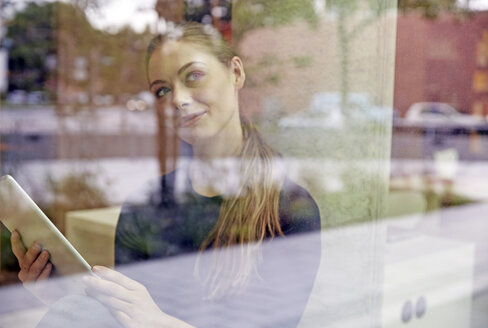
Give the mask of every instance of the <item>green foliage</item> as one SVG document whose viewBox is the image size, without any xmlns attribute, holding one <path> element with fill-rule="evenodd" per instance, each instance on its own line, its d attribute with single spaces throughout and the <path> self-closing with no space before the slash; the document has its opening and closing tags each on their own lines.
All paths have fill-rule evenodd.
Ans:
<svg viewBox="0 0 488 328">
<path fill-rule="evenodd" d="M 341 11 L 352 15 L 353 14 L 359 9 L 359 0 L 329 0 L 326 2 L 328 10 Z"/>
<path fill-rule="evenodd" d="M 442 208 L 454 207 L 459 206 L 467 205 L 475 203 L 473 199 L 457 194 L 452 190 L 452 186 L 446 185 L 441 192 L 436 192 L 432 186 L 426 181 L 424 189 L 420 191 L 424 194 L 427 204 L 427 211 L 436 211 Z"/>
<path fill-rule="evenodd" d="M 57 23 L 55 19 L 55 11 L 56 3 L 50 3 L 39 5 L 33 2 L 28 4 L 25 10 L 16 14 L 14 18 L 7 25 L 8 28 L 6 36 L 12 43 L 9 55 L 9 90 L 22 89 L 27 91 L 42 90 L 49 77 L 49 69 L 45 64 L 45 60 L 49 54 L 54 54 L 56 51 L 55 32 Z"/>
<path fill-rule="evenodd" d="M 70 4 L 59 2 L 43 3 L 29 2 L 24 10 L 18 13 L 7 24 L 7 37 L 11 42 L 11 48 L 9 52 L 9 90 L 19 89 L 29 91 L 37 90 L 54 91 L 58 76 L 56 70 L 48 67 L 47 59 L 54 56 L 59 64 L 59 48 L 68 40 L 76 43 L 76 55 L 82 55 L 88 53 L 91 47 L 99 41 L 102 35 L 90 25 L 84 13 Z"/>
<path fill-rule="evenodd" d="M 462 11 L 457 5 L 457 0 L 398 0 L 398 7 L 401 12 L 406 13 L 412 11 L 417 11 L 421 12 L 426 17 L 431 19 L 435 19 L 440 13 L 444 12 L 448 12 L 461 13 Z"/>
<path fill-rule="evenodd" d="M 261 27 L 270 26 L 279 26 L 288 24 L 297 19 L 305 20 L 313 27 L 318 26 L 318 18 L 315 12 L 313 4 L 313 0 L 241 0 L 234 2 L 233 7 L 232 18 L 233 22 L 234 36 L 238 42 L 247 31 Z"/>
<path fill-rule="evenodd" d="M 75 0 L 70 3 L 56 2 L 39 4 L 32 2 L 19 12 L 7 23 L 8 29 L 7 38 L 11 40 L 11 47 L 9 55 L 9 90 L 19 89 L 29 91 L 37 90 L 55 93 L 60 85 L 63 91 L 69 90 L 70 94 L 57 95 L 69 99 L 76 99 L 76 94 L 81 92 L 89 95 L 90 104 L 97 94 L 109 94 L 123 102 L 122 95 L 138 93 L 146 88 L 144 61 L 145 50 L 150 38 L 150 32 L 136 33 L 128 26 L 115 33 L 111 34 L 93 28 L 85 15 L 85 8 L 96 9 L 99 4 L 97 0 Z M 75 79 L 76 62 L 79 58 L 85 61 L 86 79 Z M 55 67 L 48 68 L 48 59 L 55 59 Z"/>
<path fill-rule="evenodd" d="M 19 267 L 17 260 L 14 255 L 11 249 L 10 238 L 10 233 L 8 229 L 4 225 L 0 223 L 0 250 L 1 268 L 0 266 L 1 271 L 18 272 Z M 0 286 L 2 283 L 1 278 L 0 280 Z"/>
<path fill-rule="evenodd" d="M 310 67 L 313 63 L 313 57 L 311 56 L 301 56 L 297 57 L 294 57 L 293 60 L 294 64 L 296 68 L 305 68 Z"/>
<path fill-rule="evenodd" d="M 269 75 L 268 75 L 265 80 L 269 83 L 275 86 L 278 86 L 280 82 L 280 75 L 278 73 L 274 73 Z"/>
</svg>

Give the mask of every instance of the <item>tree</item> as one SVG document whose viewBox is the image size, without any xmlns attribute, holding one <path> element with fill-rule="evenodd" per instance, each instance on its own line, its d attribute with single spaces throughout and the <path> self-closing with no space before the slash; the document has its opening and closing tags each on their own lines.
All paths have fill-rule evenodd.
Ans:
<svg viewBox="0 0 488 328">
<path fill-rule="evenodd" d="M 386 0 L 327 0 L 327 7 L 337 13 L 339 39 L 341 51 L 341 101 L 343 110 L 347 113 L 347 108 L 346 104 L 349 91 L 349 53 L 350 45 L 366 27 L 378 20 L 385 12 L 396 8 L 395 2 Z M 458 7 L 456 0 L 398 0 L 398 10 L 404 13 L 412 11 L 420 12 L 427 18 L 433 19 L 443 12 L 466 13 Z M 360 21 L 355 21 L 353 26 L 350 21 L 361 7 L 367 7 L 368 15 Z"/>
<path fill-rule="evenodd" d="M 412 11 L 420 11 L 427 18 L 435 18 L 441 13 L 446 11 L 451 12 L 461 13 L 465 13 L 465 10 L 458 7 L 456 0 L 398 0 L 398 8 L 400 12 L 405 13 Z"/>
<path fill-rule="evenodd" d="M 232 19 L 234 23 L 233 26 L 234 31 L 233 35 L 238 43 L 241 40 L 244 34 L 249 31 L 258 28 L 268 26 L 274 27 L 291 23 L 293 20 L 300 19 L 307 21 L 312 26 L 317 26 L 318 22 L 318 17 L 314 9 L 313 0 L 240 0 L 233 3 L 233 15 Z"/>
<path fill-rule="evenodd" d="M 22 11 L 17 12 L 13 18 L 7 22 L 7 38 L 11 44 L 9 56 L 9 90 L 19 89 L 29 91 L 39 90 L 51 92 L 55 96 L 60 107 L 76 103 L 77 94 L 83 93 L 88 96 L 88 104 L 92 107 L 97 94 L 110 94 L 120 99 L 123 94 L 133 94 L 139 92 L 145 85 L 144 71 L 143 67 L 145 48 L 149 38 L 149 30 L 141 34 L 134 31 L 128 26 L 113 34 L 100 31 L 92 27 L 85 14 L 85 9 L 96 10 L 100 5 L 98 0 L 72 0 L 71 3 L 55 2 L 38 4 L 34 2 L 29 3 Z"/>
<path fill-rule="evenodd" d="M 328 0 L 327 3 L 328 8 L 337 13 L 338 34 L 341 53 L 341 106 L 344 113 L 348 115 L 347 104 L 347 100 L 349 92 L 349 69 L 350 65 L 349 61 L 350 49 L 351 44 L 364 30 L 368 26 L 377 21 L 388 10 L 396 8 L 396 4 L 392 1 L 384 0 Z M 358 21 L 355 18 L 353 22 L 350 22 L 361 8 L 368 13 L 365 17 Z"/>
<path fill-rule="evenodd" d="M 28 91 L 39 90 L 46 90 L 46 83 L 50 79 L 51 69 L 47 60 L 53 56 L 56 52 L 55 32 L 56 28 L 55 11 L 56 3 L 49 3 L 41 5 L 31 1 L 23 11 L 17 13 L 11 21 L 7 23 L 8 30 L 6 36 L 10 43 L 9 62 L 9 90 L 20 89 Z"/>
</svg>

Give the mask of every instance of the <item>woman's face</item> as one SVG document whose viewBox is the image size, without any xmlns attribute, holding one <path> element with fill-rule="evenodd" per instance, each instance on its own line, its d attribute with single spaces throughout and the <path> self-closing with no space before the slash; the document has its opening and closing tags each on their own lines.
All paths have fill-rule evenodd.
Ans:
<svg viewBox="0 0 488 328">
<path fill-rule="evenodd" d="M 181 41 L 168 41 L 161 47 L 155 50 L 150 59 L 148 69 L 148 73 L 151 92 L 155 95 L 157 110 L 166 117 L 167 124 L 176 129 L 180 138 L 191 144 L 213 137 L 223 131 L 240 130 L 240 125 L 238 105 L 238 90 L 242 87 L 245 77 L 241 61 L 238 57 L 234 57 L 229 66 L 224 65 L 214 56 L 199 46 Z"/>
</svg>

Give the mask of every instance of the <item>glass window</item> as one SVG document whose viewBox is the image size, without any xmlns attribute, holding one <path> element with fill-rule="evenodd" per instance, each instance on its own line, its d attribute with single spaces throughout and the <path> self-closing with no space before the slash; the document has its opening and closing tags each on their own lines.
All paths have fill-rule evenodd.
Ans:
<svg viewBox="0 0 488 328">
<path fill-rule="evenodd" d="M 485 204 L 485 171 L 488 103 L 488 8 L 484 1 L 284 0 L 132 0 L 1 1 L 0 22 L 0 223 L 0 326 L 51 327 L 59 321 L 68 326 L 296 327 L 399 327 L 408 323 L 422 327 L 486 327 Z"/>
</svg>

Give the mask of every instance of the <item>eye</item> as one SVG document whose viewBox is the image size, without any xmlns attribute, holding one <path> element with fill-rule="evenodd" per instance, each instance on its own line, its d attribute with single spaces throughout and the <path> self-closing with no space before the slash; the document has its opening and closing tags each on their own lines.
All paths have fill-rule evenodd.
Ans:
<svg viewBox="0 0 488 328">
<path fill-rule="evenodd" d="M 168 93 L 172 90 L 171 89 L 167 87 L 161 87 L 156 90 L 155 93 L 154 92 L 156 98 L 159 99 L 163 97 Z"/>
<path fill-rule="evenodd" d="M 186 80 L 189 82 L 194 82 L 199 80 L 205 75 L 202 72 L 195 71 L 188 73 L 186 76 Z"/>
</svg>

